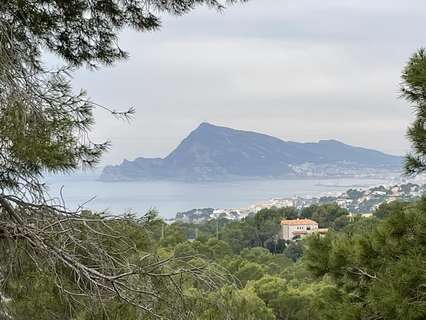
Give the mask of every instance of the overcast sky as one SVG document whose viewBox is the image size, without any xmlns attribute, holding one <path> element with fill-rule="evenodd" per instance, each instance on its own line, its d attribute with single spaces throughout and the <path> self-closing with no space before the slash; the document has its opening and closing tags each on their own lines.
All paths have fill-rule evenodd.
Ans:
<svg viewBox="0 0 426 320">
<path fill-rule="evenodd" d="M 79 70 L 74 79 L 75 88 L 85 88 L 94 101 L 118 109 L 134 106 L 137 112 L 135 118 L 130 124 L 115 119 L 103 112 L 97 112 L 97 122 L 93 136 L 96 141 L 110 139 L 114 146 L 104 158 L 103 164 L 113 164 L 140 156 L 165 156 L 192 130 L 204 121 L 235 128 L 266 133 L 285 140 L 300 141 L 317 141 L 321 139 L 336 139 L 350 144 L 378 149 L 392 154 L 402 154 L 409 148 L 404 134 L 414 112 L 398 96 L 401 70 L 409 57 L 418 48 L 425 45 L 426 19 L 426 0 L 252 0 L 243 5 L 236 5 L 220 14 L 214 11 L 201 8 L 184 17 L 165 17 L 161 31 L 145 34 L 127 31 L 122 34 L 119 44 L 130 53 L 130 59 L 99 71 Z"/>
</svg>

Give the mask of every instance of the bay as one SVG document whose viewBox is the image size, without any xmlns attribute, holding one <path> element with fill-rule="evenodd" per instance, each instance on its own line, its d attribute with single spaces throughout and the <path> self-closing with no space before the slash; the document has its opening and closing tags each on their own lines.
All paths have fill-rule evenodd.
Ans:
<svg viewBox="0 0 426 320">
<path fill-rule="evenodd" d="M 95 176 L 87 175 L 85 176 L 52 176 L 47 179 L 50 196 L 54 198 L 59 198 L 61 188 L 66 207 L 73 210 L 82 205 L 84 208 L 99 211 L 105 211 L 111 214 L 122 214 L 130 211 L 136 214 L 141 215 L 152 209 L 158 210 L 160 215 L 165 218 L 173 218 L 177 212 L 185 211 L 196 208 L 244 208 L 256 203 L 275 198 L 282 198 L 298 196 L 308 197 L 339 193 L 351 188 L 366 188 L 372 186 L 392 183 L 391 179 L 366 179 L 352 178 L 328 179 L 278 180 L 268 180 L 270 179 L 217 182 L 190 183 L 171 181 L 142 181 L 109 183 L 97 181 Z"/>
</svg>

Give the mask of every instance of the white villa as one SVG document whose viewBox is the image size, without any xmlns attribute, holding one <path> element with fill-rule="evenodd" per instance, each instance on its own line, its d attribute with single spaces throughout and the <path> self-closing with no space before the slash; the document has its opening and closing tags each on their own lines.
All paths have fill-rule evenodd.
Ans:
<svg viewBox="0 0 426 320">
<path fill-rule="evenodd" d="M 309 219 L 301 219 L 287 220 L 281 220 L 281 228 L 279 236 L 281 240 L 296 240 L 301 238 L 307 235 L 318 232 L 323 233 L 329 231 L 326 229 L 322 229 L 318 228 L 318 224 L 316 221 Z"/>
</svg>

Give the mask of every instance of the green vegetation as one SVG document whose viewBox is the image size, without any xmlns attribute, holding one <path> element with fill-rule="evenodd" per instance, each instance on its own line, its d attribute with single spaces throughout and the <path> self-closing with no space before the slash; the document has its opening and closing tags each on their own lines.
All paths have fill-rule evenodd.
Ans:
<svg viewBox="0 0 426 320">
<path fill-rule="evenodd" d="M 334 205 L 315 206 L 299 211 L 291 208 L 264 210 L 241 221 L 213 221 L 202 225 L 166 224 L 152 212 L 141 218 L 132 216 L 110 217 L 90 212 L 70 212 L 64 205 L 48 202 L 43 181 L 43 172 L 67 172 L 82 166 L 95 164 L 108 146 L 107 142 L 91 142 L 89 135 L 94 119 L 92 113 L 97 104 L 87 99 L 84 93 L 75 94 L 69 83 L 71 69 L 82 65 L 94 67 L 115 62 L 127 55 L 117 44 L 117 35 L 126 25 L 145 32 L 160 26 L 158 15 L 162 13 L 181 15 L 202 4 L 221 9 L 221 2 L 210 0 L 141 1 L 137 0 L 62 1 L 56 0 L 35 1 L 11 0 L 0 2 L 0 318 L 11 319 L 242 319 L 311 319 L 399 319 L 418 320 L 426 318 L 426 200 L 408 204 L 382 205 L 372 218 L 349 221 L 346 211 Z M 425 132 L 426 84 L 425 51 L 421 50 L 412 57 L 403 74 L 403 95 L 416 107 L 417 117 L 408 134 L 415 151 L 407 160 L 407 173 L 417 173 L 425 170 Z M 314 235 L 298 243 L 286 243 L 277 238 L 280 219 L 300 217 L 316 218 L 321 226 L 331 230 L 324 238 Z M 56 70 L 43 67 L 41 53 L 46 48 L 65 60 L 67 65 Z M 132 109 L 121 113 L 102 107 L 115 115 L 126 117 L 132 114 Z"/>
<path fill-rule="evenodd" d="M 157 250 L 155 239 L 149 235 L 157 220 L 152 214 L 140 219 L 129 217 L 108 217 L 98 214 L 69 210 L 61 200 L 51 201 L 47 193 L 43 177 L 45 173 L 69 172 L 83 166 L 94 166 L 109 146 L 108 141 L 91 141 L 90 130 L 94 122 L 93 112 L 95 108 L 103 109 L 115 116 L 128 119 L 134 112 L 133 108 L 120 112 L 89 100 L 85 92 L 73 89 L 70 82 L 72 72 L 81 65 L 93 68 L 111 64 L 128 56 L 119 46 L 118 36 L 123 29 L 128 27 L 144 32 L 159 28 L 161 14 L 184 15 L 202 4 L 218 10 L 224 8 L 223 3 L 215 0 L 182 0 L 160 1 L 130 0 L 45 0 L 41 1 L 9 0 L 0 2 L 0 293 L 0 318 L 11 316 L 15 319 L 100 319 L 106 313 L 125 319 L 145 317 L 188 319 L 188 309 L 180 301 L 183 283 L 187 277 L 214 290 L 216 284 L 215 271 L 168 255 Z M 43 54 L 47 51 L 58 56 L 64 65 L 57 67 L 43 65 Z M 166 244 L 170 248 L 176 240 Z"/>
<path fill-rule="evenodd" d="M 403 80 L 401 88 L 402 95 L 410 104 L 415 109 L 416 117 L 409 129 L 407 135 L 411 143 L 414 150 L 413 153 L 407 156 L 405 167 L 407 173 L 413 175 L 426 171 L 426 148 L 425 144 L 426 130 L 425 126 L 426 116 L 426 51 L 423 47 L 413 55 L 405 67 L 402 76 L 402 80 Z"/>
<path fill-rule="evenodd" d="M 396 204 L 390 205 L 384 220 L 370 219 L 360 222 L 350 227 L 347 232 L 331 233 L 326 238 L 311 237 L 307 244 L 306 258 L 307 268 L 318 277 L 329 276 L 334 283 L 346 293 L 350 299 L 344 302 L 345 308 L 353 310 L 353 315 L 345 318 L 352 319 L 424 319 L 426 315 L 425 292 L 426 274 L 424 270 L 426 259 L 426 240 L 424 231 L 426 226 L 426 199 L 414 204 L 403 206 Z"/>
<path fill-rule="evenodd" d="M 155 294 L 161 294 L 162 300 L 152 299 L 150 313 L 112 296 L 107 306 L 90 299 L 91 307 L 81 308 L 88 303 L 87 297 L 71 296 L 58 289 L 55 277 L 38 270 L 24 255 L 20 256 L 20 270 L 5 282 L 2 293 L 12 300 L 3 302 L 3 308 L 17 319 L 63 319 L 64 315 L 73 319 L 100 319 L 107 316 L 112 319 L 156 319 L 155 313 L 169 319 L 176 319 L 176 314 L 180 314 L 182 319 L 304 319 L 424 319 L 426 315 L 426 276 L 424 270 L 426 259 L 426 199 L 415 203 L 393 203 L 381 206 L 371 218 L 360 218 L 347 222 L 344 227 L 335 227 L 336 221 L 345 215 L 336 214 L 336 207 L 328 205 L 315 206 L 299 211 L 291 209 L 267 209 L 241 221 L 221 224 L 219 230 L 213 227 L 218 221 L 211 221 L 204 224 L 189 224 L 175 223 L 167 225 L 152 212 L 142 221 L 129 216 L 126 222 L 107 222 L 114 231 L 128 235 L 134 245 L 122 259 L 129 261 L 142 261 L 148 252 L 173 262 L 165 266 L 153 267 L 151 274 L 168 273 L 184 268 L 188 271 L 175 278 L 167 276 L 163 279 L 155 279 Z M 297 242 L 281 242 L 280 249 L 270 246 L 269 240 L 273 241 L 276 230 L 272 230 L 271 226 L 287 215 L 291 216 L 312 215 L 321 216 L 331 229 L 326 236 L 313 235 Z M 113 251 L 118 250 L 121 243 L 109 240 L 108 247 Z M 75 285 L 71 280 L 61 284 L 68 290 L 75 290 Z M 140 275 L 131 281 L 149 281 L 150 274 Z M 148 298 L 145 294 L 132 296 L 133 301 Z M 193 235 L 198 228 L 199 238 L 188 240 L 188 234 Z M 180 293 L 173 289 L 174 281 L 179 281 Z M 237 234 L 241 242 L 237 244 L 231 233 Z M 245 232 L 249 227 L 252 233 Z"/>
</svg>

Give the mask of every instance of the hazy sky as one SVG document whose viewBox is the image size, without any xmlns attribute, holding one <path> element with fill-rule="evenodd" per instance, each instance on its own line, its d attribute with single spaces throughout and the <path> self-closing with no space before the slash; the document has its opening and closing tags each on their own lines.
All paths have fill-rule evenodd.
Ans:
<svg viewBox="0 0 426 320">
<path fill-rule="evenodd" d="M 314 141 L 333 138 L 355 145 L 374 148 L 396 154 L 403 154 L 409 148 L 405 136 L 406 128 L 412 118 L 412 109 L 398 97 L 401 70 L 410 55 L 418 48 L 425 45 L 426 19 L 426 0 L 252 0 L 243 5 L 236 5 L 220 14 L 214 11 L 201 8 L 184 17 L 165 17 L 161 31 L 145 34 L 127 31 L 122 34 L 120 45 L 131 53 L 129 60 L 96 72 L 81 70 L 75 75 L 74 83 L 77 88 L 85 88 L 96 102 L 118 109 L 134 106 L 138 114 L 130 124 L 113 118 L 103 112 L 97 112 L 97 123 L 93 136 L 95 140 L 111 139 L 114 148 L 103 158 L 106 164 L 120 163 L 123 158 L 132 159 L 139 156 L 165 156 L 192 130 L 204 121 L 240 129 L 262 132 L 287 140 L 300 141 Z"/>
</svg>

